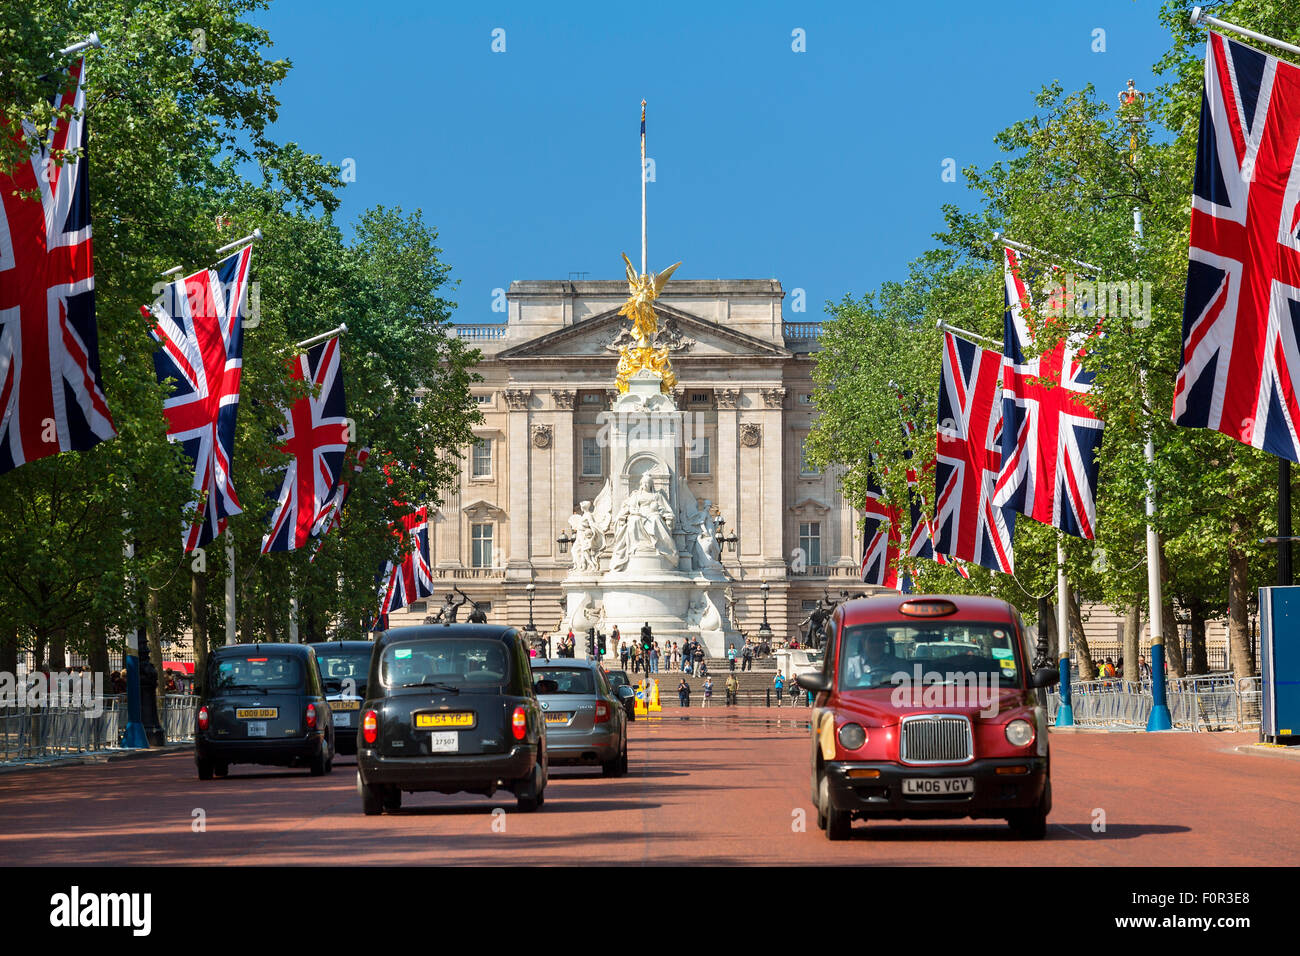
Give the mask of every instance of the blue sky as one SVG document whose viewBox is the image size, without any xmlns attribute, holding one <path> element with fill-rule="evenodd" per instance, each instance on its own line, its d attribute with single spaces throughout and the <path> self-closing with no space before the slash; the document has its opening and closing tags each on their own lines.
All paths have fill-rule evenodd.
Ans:
<svg viewBox="0 0 1300 956">
<path fill-rule="evenodd" d="M 1169 46 L 1153 0 L 854 3 L 452 4 L 411 0 L 280 0 L 258 18 L 294 68 L 280 90 L 281 110 L 274 134 L 334 162 L 355 161 L 355 180 L 343 191 L 338 220 L 345 224 L 376 203 L 424 211 L 454 272 L 457 322 L 494 322 L 493 291 L 516 279 L 562 279 L 577 271 L 598 279 L 621 277 L 620 251 L 640 260 L 639 102 L 647 99 L 648 155 L 656 161 L 656 181 L 648 184 L 650 267 L 684 261 L 674 278 L 780 278 L 786 290 L 805 289 L 807 313 L 786 312 L 789 320 L 820 318 L 825 300 L 860 294 L 905 273 L 906 263 L 932 245 L 942 203 L 974 204 L 964 180 L 942 182 L 942 162 L 983 166 L 998 159 L 994 134 L 1032 111 L 1035 90 L 1055 79 L 1071 90 L 1090 82 L 1110 101 L 1131 75 L 1141 90 L 1155 87 L 1150 67 Z M 504 30 L 505 52 L 492 52 L 493 30 Z M 1092 52 L 1096 29 L 1104 30 L 1105 52 Z M 804 31 L 806 52 L 793 51 L 796 29 Z"/>
</svg>

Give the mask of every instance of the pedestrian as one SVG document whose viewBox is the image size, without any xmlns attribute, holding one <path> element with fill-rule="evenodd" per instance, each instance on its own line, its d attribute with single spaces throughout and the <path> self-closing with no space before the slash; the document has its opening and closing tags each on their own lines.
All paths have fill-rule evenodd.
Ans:
<svg viewBox="0 0 1300 956">
<path fill-rule="evenodd" d="M 1151 667 L 1145 656 L 1141 656 L 1139 659 L 1139 679 L 1144 680 L 1149 680 L 1152 675 Z"/>
<path fill-rule="evenodd" d="M 630 651 L 626 643 L 620 643 L 619 648 L 619 654 L 623 670 L 627 671 Z"/>
<path fill-rule="evenodd" d="M 788 696 L 792 706 L 799 706 L 802 702 L 802 689 L 799 685 L 797 675 L 792 673 L 789 681 L 788 692 Z"/>
<path fill-rule="evenodd" d="M 667 668 L 671 670 L 680 670 L 680 657 L 677 642 L 671 642 L 669 654 L 667 662 Z"/>
<path fill-rule="evenodd" d="M 713 686 L 711 677 L 706 677 L 703 683 L 703 701 L 702 706 L 707 707 L 712 696 Z"/>
<path fill-rule="evenodd" d="M 738 679 L 733 672 L 728 678 L 725 686 L 726 690 L 726 706 L 732 706 L 736 705 L 737 701 Z"/>
<path fill-rule="evenodd" d="M 615 625 L 610 636 L 609 647 L 621 647 L 622 643 L 619 629 L 617 625 Z"/>
<path fill-rule="evenodd" d="M 678 689 L 680 706 L 684 708 L 689 708 L 691 687 L 684 677 L 680 681 Z"/>
<path fill-rule="evenodd" d="M 727 656 L 729 664 L 729 670 L 734 673 L 735 672 L 736 658 L 736 651 L 734 642 L 731 642 L 728 647 Z"/>
<path fill-rule="evenodd" d="M 782 701 L 785 679 L 782 672 L 779 669 L 774 679 L 774 687 L 778 707 L 782 707 Z"/>
<path fill-rule="evenodd" d="M 651 652 L 651 673 L 658 673 L 659 669 L 659 656 L 660 654 L 658 642 L 655 642 L 652 647 Z"/>
<path fill-rule="evenodd" d="M 702 673 L 701 666 L 705 659 L 703 648 L 697 640 L 694 646 L 694 651 L 693 655 L 697 671 Z"/>
<path fill-rule="evenodd" d="M 752 670 L 753 662 L 753 648 L 747 637 L 742 652 L 742 672 L 748 670 Z"/>
</svg>

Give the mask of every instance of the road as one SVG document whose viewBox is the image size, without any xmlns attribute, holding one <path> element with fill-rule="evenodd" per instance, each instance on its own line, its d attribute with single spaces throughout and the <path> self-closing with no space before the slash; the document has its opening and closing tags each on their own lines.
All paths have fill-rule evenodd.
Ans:
<svg viewBox="0 0 1300 956">
<path fill-rule="evenodd" d="M 623 779 L 602 779 L 597 770 L 554 768 L 541 812 L 517 814 L 512 797 L 405 795 L 403 810 L 378 817 L 362 816 L 351 758 L 339 758 L 331 776 L 312 779 L 307 773 L 237 765 L 228 779 L 199 783 L 189 753 L 174 753 L 112 763 L 0 774 L 0 865 L 172 864 L 632 864 L 1159 865 L 1300 865 L 1300 829 L 1290 825 L 1300 810 L 1300 759 L 1238 753 L 1233 748 L 1256 739 L 1248 734 L 1052 734 L 1054 806 L 1045 842 L 1017 842 L 1001 822 L 855 824 L 852 841 L 831 844 L 817 828 L 808 790 L 806 711 L 719 710 L 638 720 L 630 727 L 631 773 Z"/>
</svg>

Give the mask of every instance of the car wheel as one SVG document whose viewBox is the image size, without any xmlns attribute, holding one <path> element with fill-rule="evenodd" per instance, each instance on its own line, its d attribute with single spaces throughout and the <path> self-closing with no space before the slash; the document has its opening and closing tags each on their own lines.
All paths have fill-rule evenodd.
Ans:
<svg viewBox="0 0 1300 956">
<path fill-rule="evenodd" d="M 327 765 L 326 752 L 322 746 L 321 752 L 312 757 L 309 767 L 311 776 L 323 776 L 327 771 Z"/>
<path fill-rule="evenodd" d="M 402 801 L 402 791 L 397 787 L 390 787 L 383 793 L 382 800 L 383 809 L 388 810 L 396 810 L 400 809 Z"/>
<path fill-rule="evenodd" d="M 629 760 L 627 748 L 627 743 L 625 738 L 622 753 L 620 760 L 619 776 L 626 775 L 629 771 Z"/>
<path fill-rule="evenodd" d="M 1043 796 L 1036 807 L 1026 810 L 1016 811 L 1008 815 L 1008 822 L 1015 837 L 1025 840 L 1040 840 L 1045 838 L 1046 833 L 1047 817 L 1051 806 L 1050 783 L 1045 788 Z"/>
<path fill-rule="evenodd" d="M 819 775 L 818 781 L 816 807 L 817 811 L 817 826 L 824 831 L 827 827 L 827 820 L 825 808 L 828 804 L 828 792 L 829 786 L 825 775 Z"/>
<path fill-rule="evenodd" d="M 229 765 L 222 763 L 213 765 L 213 775 L 217 778 L 226 778 L 229 772 Z"/>
<path fill-rule="evenodd" d="M 364 783 L 358 770 L 357 777 L 357 789 L 362 799 L 363 811 L 364 815 L 380 815 L 383 810 L 383 798 L 382 789 L 376 785 L 368 785 Z"/>
<path fill-rule="evenodd" d="M 522 781 L 516 786 L 517 808 L 520 812 L 535 812 L 542 804 L 543 800 L 542 791 L 545 782 L 539 784 L 540 772 L 540 767 L 535 767 L 534 771 L 526 781 Z"/>
<path fill-rule="evenodd" d="M 329 775 L 332 771 L 333 767 L 333 760 L 334 758 L 332 754 L 329 759 L 325 761 L 324 768 L 324 773 Z"/>
<path fill-rule="evenodd" d="M 849 839 L 852 825 L 852 821 L 849 811 L 839 810 L 828 807 L 826 813 L 826 831 L 828 839 L 832 841 L 841 841 Z"/>
<path fill-rule="evenodd" d="M 602 776 L 609 777 L 618 776 L 621 760 L 621 756 L 617 756 L 610 761 L 602 761 L 601 766 L 602 772 Z"/>
<path fill-rule="evenodd" d="M 202 781 L 210 781 L 213 777 L 214 768 L 211 761 L 202 759 L 196 759 L 196 764 L 198 779 Z"/>
</svg>

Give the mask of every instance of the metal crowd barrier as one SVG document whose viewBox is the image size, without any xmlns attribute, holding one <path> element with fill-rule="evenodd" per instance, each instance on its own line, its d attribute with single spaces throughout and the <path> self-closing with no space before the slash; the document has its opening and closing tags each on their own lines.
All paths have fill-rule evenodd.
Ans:
<svg viewBox="0 0 1300 956">
<path fill-rule="evenodd" d="M 1217 731 L 1245 731 L 1259 728 L 1261 692 L 1259 677 L 1235 679 L 1229 672 L 1168 679 L 1167 697 L 1173 728 L 1194 732 Z M 1153 705 L 1150 680 L 1134 681 L 1111 678 L 1071 683 L 1071 702 L 1074 724 L 1087 727 L 1145 728 Z M 1054 722 L 1060 702 L 1059 690 L 1048 693 L 1049 720 Z"/>
<path fill-rule="evenodd" d="M 0 707 L 0 763 L 28 762 L 49 758 L 119 749 L 127 725 L 127 707 L 125 694 L 102 697 L 102 712 L 92 715 L 100 707 Z M 192 740 L 198 697 L 193 695 L 166 695 L 158 718 L 169 744 Z"/>
</svg>

